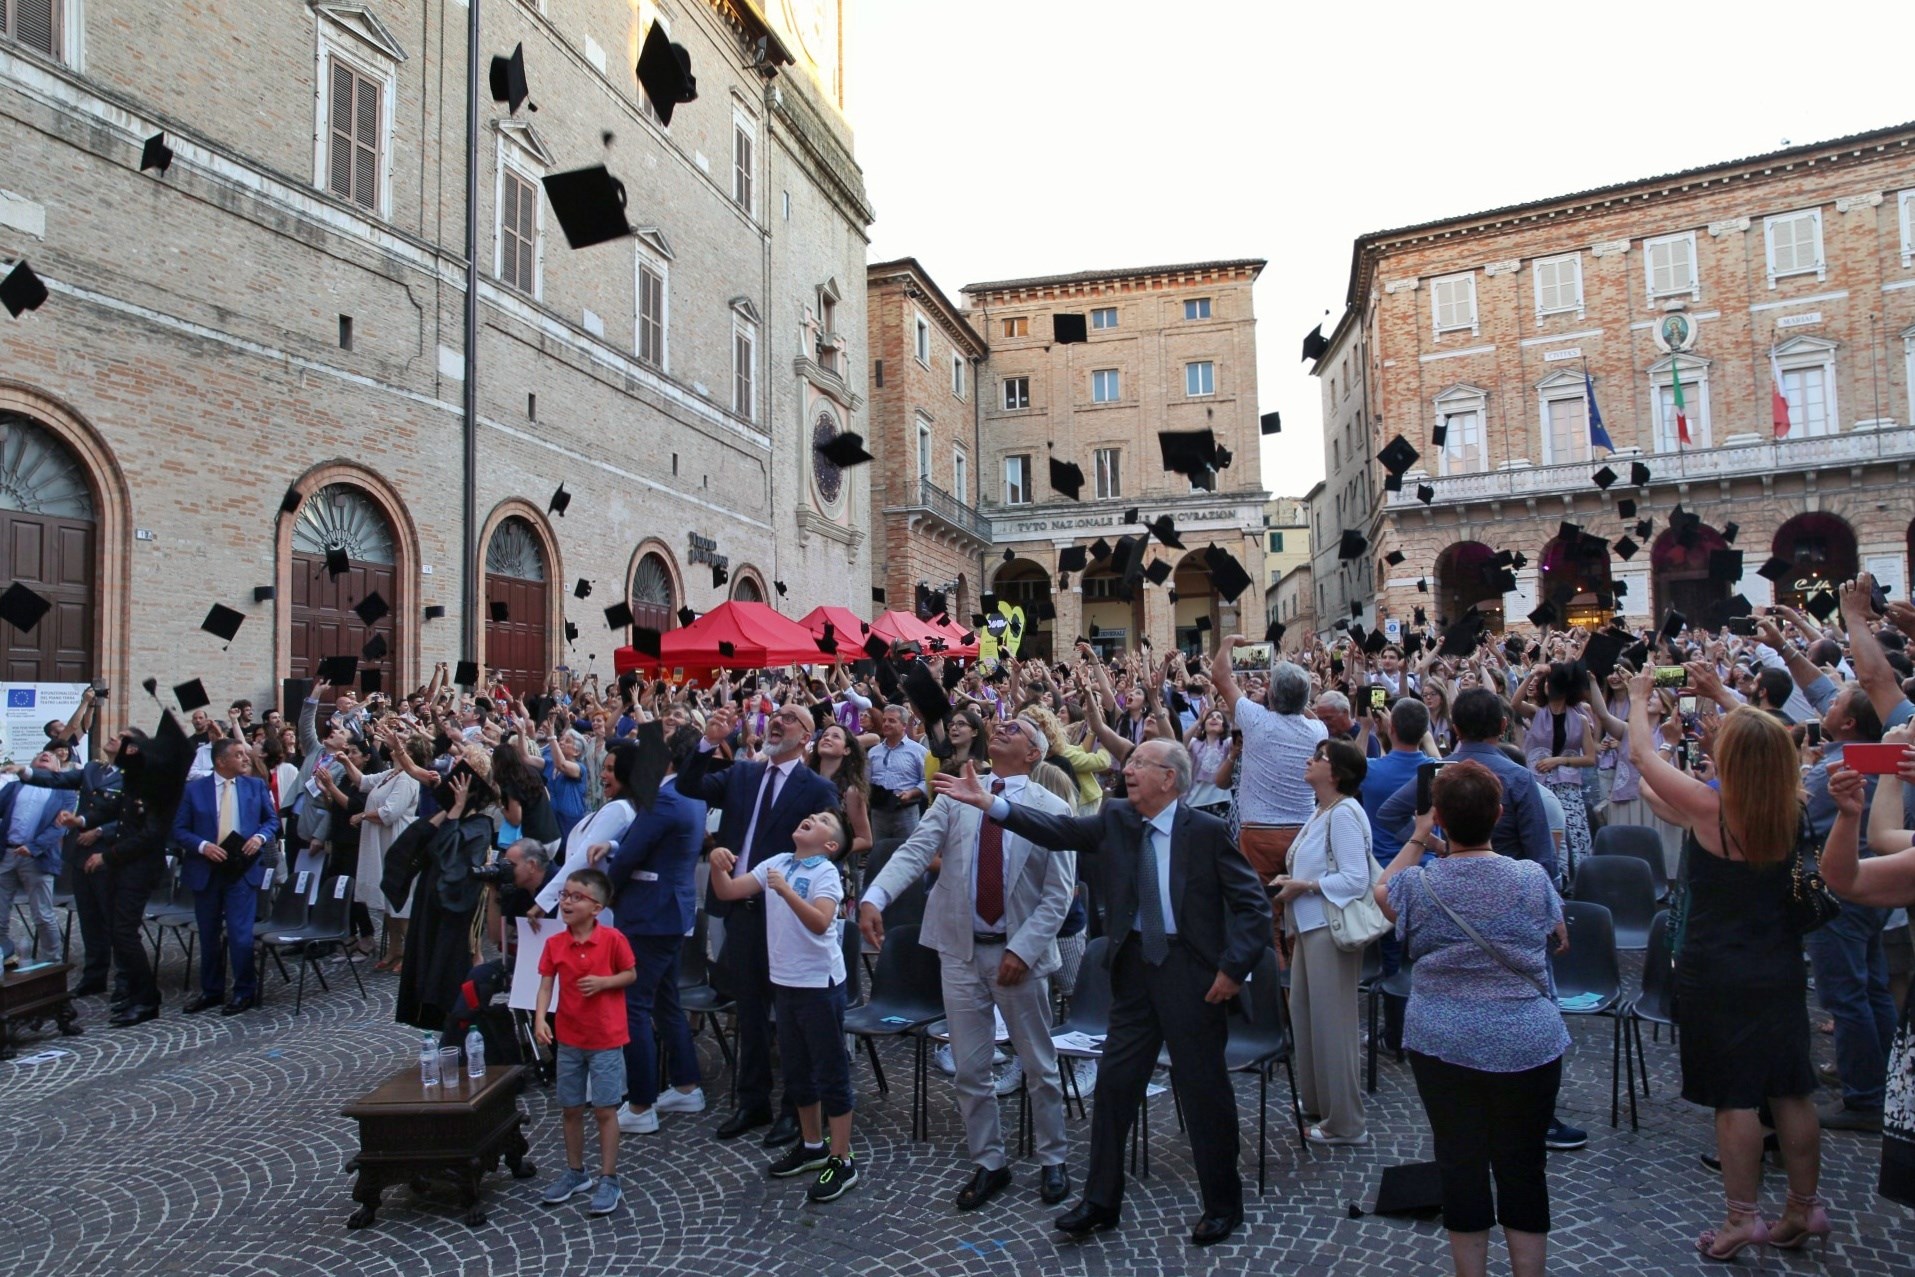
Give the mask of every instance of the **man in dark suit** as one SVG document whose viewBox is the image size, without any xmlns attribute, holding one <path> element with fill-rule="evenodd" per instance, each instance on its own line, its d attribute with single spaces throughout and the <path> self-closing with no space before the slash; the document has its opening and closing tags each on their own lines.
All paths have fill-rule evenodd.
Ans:
<svg viewBox="0 0 1915 1277">
<path fill-rule="evenodd" d="M 258 895 L 266 871 L 260 852 L 277 834 L 278 819 L 266 782 L 251 773 L 251 748 L 242 741 L 222 737 L 212 745 L 213 773 L 187 783 L 175 819 L 173 840 L 181 861 L 181 881 L 194 892 L 201 949 L 201 994 L 183 1007 L 190 1014 L 221 1004 L 223 1015 L 237 1014 L 257 1005 L 254 958 L 254 929 Z M 233 982 L 230 1001 L 225 996 L 226 966 L 230 957 Z"/>
<path fill-rule="evenodd" d="M 1045 814 L 988 794 L 968 764 L 962 777 L 940 772 L 933 783 L 941 795 L 970 804 L 1036 846 L 1080 852 L 1107 908 L 1113 1004 L 1097 1082 L 1085 1195 L 1082 1203 L 1056 1221 L 1056 1228 L 1073 1236 L 1114 1227 L 1120 1219 L 1125 1144 L 1162 1046 L 1169 1045 L 1175 1091 L 1186 1120 L 1203 1199 L 1203 1214 L 1191 1237 L 1202 1247 L 1227 1238 L 1243 1220 L 1236 1102 L 1225 1063 L 1225 1008 L 1272 939 L 1272 915 L 1265 891 L 1220 820 L 1189 808 L 1182 800 L 1191 783 L 1190 753 L 1171 741 L 1151 740 L 1136 747 L 1123 768 L 1129 801 L 1111 800 L 1090 817 Z"/>
<path fill-rule="evenodd" d="M 808 712 L 790 705 L 772 714 L 766 729 L 763 762 L 734 763 L 716 772 L 714 751 L 731 736 L 737 717 L 730 708 L 717 709 L 707 721 L 704 736 L 677 779 L 678 792 L 721 809 L 718 844 L 738 851 L 740 875 L 765 858 L 794 851 L 792 835 L 801 820 L 820 811 L 840 808 L 836 785 L 803 765 L 801 754 L 813 726 Z M 707 915 L 724 921 L 725 935 L 718 966 L 722 982 L 735 1000 L 739 1031 L 737 1108 L 715 1133 L 726 1140 L 771 1123 L 763 1145 L 776 1148 L 799 1138 L 797 1118 L 787 1094 L 775 1123 L 771 1111 L 771 993 L 762 896 L 726 903 L 708 892 Z"/>
</svg>

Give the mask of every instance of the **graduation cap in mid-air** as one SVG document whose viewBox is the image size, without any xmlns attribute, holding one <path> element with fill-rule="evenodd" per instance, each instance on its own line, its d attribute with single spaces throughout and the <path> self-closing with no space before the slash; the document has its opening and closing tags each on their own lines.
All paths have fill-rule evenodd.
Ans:
<svg viewBox="0 0 1915 1277">
<path fill-rule="evenodd" d="M 1053 333 L 1053 341 L 1057 344 L 1074 344 L 1088 342 L 1088 333 L 1085 316 L 1080 313 L 1056 313 L 1051 316 Z"/>
<path fill-rule="evenodd" d="M 515 115 L 529 94 L 525 70 L 523 45 L 521 41 L 510 55 L 494 55 L 489 68 L 489 88 L 493 102 L 507 102 L 509 114 Z"/>
<path fill-rule="evenodd" d="M 20 259 L 0 282 L 0 302 L 12 317 L 17 318 L 26 311 L 36 309 L 46 301 L 49 295 L 47 288 L 24 259 Z"/>
<path fill-rule="evenodd" d="M 1376 457 L 1390 473 L 1400 474 L 1409 469 L 1419 458 L 1420 453 L 1399 433 L 1390 442 Z"/>
<path fill-rule="evenodd" d="M 377 591 L 373 591 L 351 608 L 363 624 L 369 627 L 374 625 L 390 613 L 390 607 Z"/>
<path fill-rule="evenodd" d="M 1052 489 L 1074 501 L 1081 500 L 1081 493 L 1086 481 L 1082 469 L 1075 463 L 1062 460 L 1054 455 L 1049 458 L 1048 465 L 1050 485 Z"/>
<path fill-rule="evenodd" d="M 563 483 L 561 483 L 551 497 L 548 506 L 548 514 L 554 514 L 560 517 L 564 516 L 570 504 L 571 496 L 567 491 Z"/>
<path fill-rule="evenodd" d="M 216 602 L 211 607 L 200 627 L 202 631 L 211 633 L 226 643 L 232 642 L 245 619 L 244 614 Z"/>
<path fill-rule="evenodd" d="M 1351 560 L 1361 557 L 1368 549 L 1367 537 L 1358 529 L 1346 529 L 1341 534 L 1338 552 L 1339 560 Z"/>
<path fill-rule="evenodd" d="M 1313 361 L 1321 358 L 1329 349 L 1329 341 L 1321 332 L 1322 325 L 1318 324 L 1303 338 L 1301 358 L 1306 361 Z"/>
<path fill-rule="evenodd" d="M 689 54 L 683 46 L 669 41 L 661 24 L 654 20 L 644 43 L 635 69 L 638 81 L 662 124 L 669 126 L 676 105 L 697 99 L 696 80 L 692 73 Z"/>
<path fill-rule="evenodd" d="M 1058 552 L 1058 568 L 1060 572 L 1082 572 L 1087 566 L 1087 552 L 1085 547 L 1073 545 L 1065 547 Z"/>
<path fill-rule="evenodd" d="M 577 250 L 631 235 L 632 231 L 626 216 L 626 189 L 602 164 L 547 175 L 541 180 L 549 202 L 571 247 Z"/>
<path fill-rule="evenodd" d="M 1239 561 L 1224 548 L 1213 545 L 1204 550 L 1203 555 L 1215 593 L 1226 601 L 1233 601 L 1252 585 L 1252 579 Z"/>
<path fill-rule="evenodd" d="M 634 624 L 634 615 L 629 604 L 623 600 L 606 607 L 603 611 L 608 628 L 613 630 L 629 627 Z"/>
<path fill-rule="evenodd" d="M 827 461 L 841 469 L 848 469 L 871 462 L 874 458 L 864 447 L 864 437 L 852 432 L 841 432 L 823 444 L 815 446 L 817 453 Z"/>
<path fill-rule="evenodd" d="M 172 691 L 183 712 L 190 712 L 204 707 L 211 703 L 202 681 L 198 677 L 172 687 Z"/>
<path fill-rule="evenodd" d="M 1261 415 L 1259 419 L 1260 434 L 1266 436 L 1281 432 L 1281 419 L 1280 412 L 1272 411 Z"/>
<path fill-rule="evenodd" d="M 167 172 L 174 157 L 174 151 L 167 143 L 163 132 L 148 137 L 143 144 L 140 171 L 156 170 L 163 174 Z"/>
</svg>

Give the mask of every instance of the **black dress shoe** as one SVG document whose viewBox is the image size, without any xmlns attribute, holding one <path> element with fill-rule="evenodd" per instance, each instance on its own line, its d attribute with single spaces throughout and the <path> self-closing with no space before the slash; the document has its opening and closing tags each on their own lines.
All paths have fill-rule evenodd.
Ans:
<svg viewBox="0 0 1915 1277">
<path fill-rule="evenodd" d="M 1202 1218 L 1193 1230 L 1191 1241 L 1196 1246 L 1208 1246 L 1227 1239 L 1241 1223 L 1244 1217 L 1240 1211 L 1229 1215 L 1208 1215 Z"/>
<path fill-rule="evenodd" d="M 1116 1227 L 1120 1218 L 1118 1210 L 1095 1205 L 1085 1201 L 1053 1222 L 1057 1230 L 1073 1236 L 1083 1236 L 1095 1231 L 1105 1231 Z"/>
<path fill-rule="evenodd" d="M 1067 1166 L 1062 1163 L 1042 1167 L 1040 1182 L 1040 1200 L 1046 1204 L 1053 1205 L 1062 1201 L 1069 1195 L 1071 1184 Z"/>
<path fill-rule="evenodd" d="M 223 1006 L 224 1002 L 224 995 L 211 995 L 201 994 L 186 1003 L 183 1009 L 186 1014 L 194 1014 L 210 1008 Z"/>
<path fill-rule="evenodd" d="M 258 1002 L 256 998 L 236 999 L 225 1004 L 221 1009 L 222 1016 L 233 1016 L 258 1007 Z"/>
<path fill-rule="evenodd" d="M 762 1146 L 766 1148 L 776 1148 L 795 1143 L 800 1139 L 801 1130 L 795 1114 L 781 1114 L 772 1124 L 770 1129 L 763 1138 Z"/>
<path fill-rule="evenodd" d="M 730 1139 L 735 1138 L 757 1127 L 769 1124 L 772 1120 L 769 1111 L 754 1109 L 740 1109 L 735 1111 L 714 1131 L 718 1139 Z"/>
<path fill-rule="evenodd" d="M 99 995 L 107 992 L 107 983 L 103 980 L 96 981 L 83 981 L 71 990 L 69 997 L 83 997 Z"/>
<path fill-rule="evenodd" d="M 135 1008 L 129 1007 L 110 1017 L 108 1022 L 111 1027 L 128 1027 L 159 1018 L 159 1007 Z"/>
<path fill-rule="evenodd" d="M 961 1211 L 978 1209 L 1013 1183 L 1014 1175 L 1008 1165 L 994 1170 L 979 1166 L 965 1186 L 956 1194 L 955 1203 Z"/>
</svg>

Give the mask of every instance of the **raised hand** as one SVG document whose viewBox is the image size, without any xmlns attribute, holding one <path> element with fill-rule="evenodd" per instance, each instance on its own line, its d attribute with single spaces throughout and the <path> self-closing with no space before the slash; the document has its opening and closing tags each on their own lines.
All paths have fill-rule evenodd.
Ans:
<svg viewBox="0 0 1915 1277">
<path fill-rule="evenodd" d="M 955 775 L 941 770 L 932 780 L 932 785 L 939 794 L 985 811 L 991 806 L 991 798 L 979 781 L 974 763 L 967 761 L 961 774 Z"/>
</svg>

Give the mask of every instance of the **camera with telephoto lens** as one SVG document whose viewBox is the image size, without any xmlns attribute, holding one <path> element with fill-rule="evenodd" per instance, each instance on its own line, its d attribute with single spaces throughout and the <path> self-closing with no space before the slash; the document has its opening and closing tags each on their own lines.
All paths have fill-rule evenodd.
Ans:
<svg viewBox="0 0 1915 1277">
<path fill-rule="evenodd" d="M 497 886 L 512 882 L 514 866 L 502 856 L 484 865 L 471 869 L 471 876 L 482 883 Z"/>
</svg>

